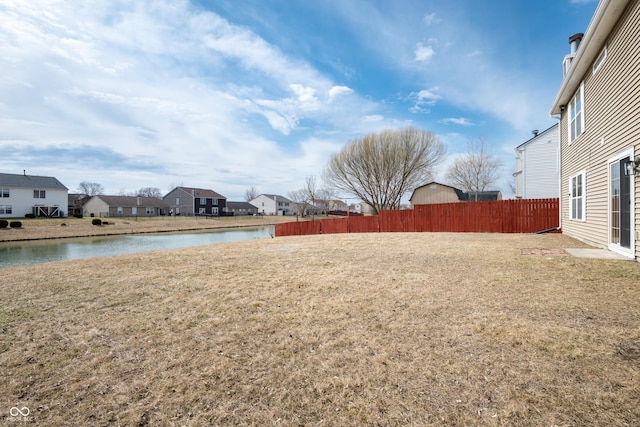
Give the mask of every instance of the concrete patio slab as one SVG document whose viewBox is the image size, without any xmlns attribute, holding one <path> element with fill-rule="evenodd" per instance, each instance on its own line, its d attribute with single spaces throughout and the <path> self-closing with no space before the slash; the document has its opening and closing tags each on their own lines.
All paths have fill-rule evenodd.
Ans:
<svg viewBox="0 0 640 427">
<path fill-rule="evenodd" d="M 576 257 L 586 258 L 608 259 L 613 260 L 621 260 L 632 261 L 633 259 L 605 249 L 593 248 L 564 248 L 568 253 Z"/>
</svg>

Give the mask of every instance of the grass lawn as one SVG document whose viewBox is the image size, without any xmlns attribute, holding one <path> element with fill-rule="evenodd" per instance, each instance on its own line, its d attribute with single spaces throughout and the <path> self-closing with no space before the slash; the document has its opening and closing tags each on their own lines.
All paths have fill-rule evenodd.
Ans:
<svg viewBox="0 0 640 427">
<path fill-rule="evenodd" d="M 348 426 L 353 425 L 638 426 L 640 415 L 640 262 L 574 258 L 560 249 L 585 245 L 562 235 L 518 235 L 430 233 L 375 233 L 273 238 L 175 250 L 2 269 L 0 275 L 0 421 L 24 421 L 10 414 L 10 408 L 30 408 L 29 425 L 111 425 L 142 426 L 271 425 Z"/>
</svg>

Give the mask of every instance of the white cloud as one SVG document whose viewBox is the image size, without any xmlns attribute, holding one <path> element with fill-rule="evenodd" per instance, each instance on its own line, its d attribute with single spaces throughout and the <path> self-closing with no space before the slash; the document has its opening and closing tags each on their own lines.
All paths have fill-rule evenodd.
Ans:
<svg viewBox="0 0 640 427">
<path fill-rule="evenodd" d="M 431 45 L 425 46 L 421 43 L 417 43 L 414 53 L 415 55 L 414 57 L 416 61 L 424 62 L 430 60 L 434 56 L 435 52 Z"/>
<path fill-rule="evenodd" d="M 329 101 L 331 101 L 335 98 L 339 96 L 348 94 L 353 93 L 352 89 L 346 86 L 333 86 L 328 90 Z"/>
<path fill-rule="evenodd" d="M 446 118 L 441 120 L 442 123 L 447 124 L 454 124 L 462 126 L 474 126 L 473 122 L 466 118 L 461 117 L 459 118 Z"/>
<path fill-rule="evenodd" d="M 423 22 L 428 26 L 442 22 L 441 21 L 441 20 L 437 15 L 436 13 L 429 13 L 431 14 L 426 14 L 423 19 Z"/>
</svg>

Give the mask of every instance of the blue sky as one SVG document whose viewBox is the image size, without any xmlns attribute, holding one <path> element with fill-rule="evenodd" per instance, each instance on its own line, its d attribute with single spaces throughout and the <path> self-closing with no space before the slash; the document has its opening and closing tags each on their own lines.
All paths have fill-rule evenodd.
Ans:
<svg viewBox="0 0 640 427">
<path fill-rule="evenodd" d="M 502 178 L 495 186 L 509 196 L 514 164 L 514 148 L 530 138 L 532 129 L 544 130 L 556 122 L 548 113 L 562 79 L 562 59 L 569 51 L 568 36 L 585 31 L 597 5 L 597 0 L 449 0 L 396 1 L 326 0 L 100 0 L 96 1 L 2 0 L 0 12 L 0 172 L 55 176 L 73 192 L 81 181 L 99 182 L 109 195 L 157 186 L 164 195 L 173 184 L 214 189 L 231 200 L 242 200 L 247 188 L 284 195 L 303 186 L 306 176 L 320 176 L 331 154 L 353 139 L 376 131 L 413 126 L 434 132 L 447 147 L 447 155 L 436 173 L 442 183 L 448 165 L 464 151 L 468 140 L 482 138 L 504 162 Z"/>
</svg>

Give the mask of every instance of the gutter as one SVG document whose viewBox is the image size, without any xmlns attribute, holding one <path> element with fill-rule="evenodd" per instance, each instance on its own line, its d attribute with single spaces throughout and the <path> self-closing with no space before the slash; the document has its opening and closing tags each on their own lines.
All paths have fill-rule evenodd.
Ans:
<svg viewBox="0 0 640 427">
<path fill-rule="evenodd" d="M 582 40 L 575 56 L 563 81 L 550 110 L 550 115 L 557 115 L 562 113 L 564 107 L 568 103 L 580 84 L 594 60 L 600 52 L 611 32 L 626 8 L 630 0 L 601 0 Z"/>
</svg>

